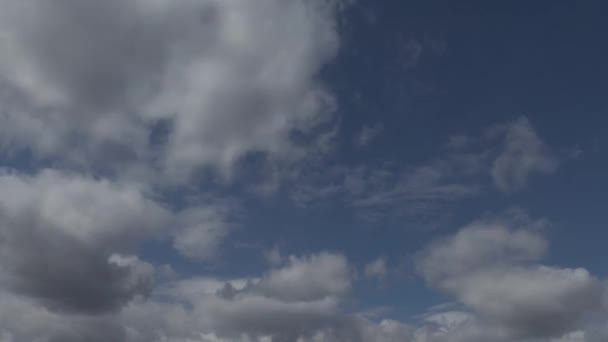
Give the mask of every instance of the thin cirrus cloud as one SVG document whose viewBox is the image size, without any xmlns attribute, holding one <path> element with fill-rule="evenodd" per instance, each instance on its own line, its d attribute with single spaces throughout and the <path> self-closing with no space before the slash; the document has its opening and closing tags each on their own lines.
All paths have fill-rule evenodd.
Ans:
<svg viewBox="0 0 608 342">
<path fill-rule="evenodd" d="M 416 164 L 404 165 L 398 162 L 366 163 L 355 165 L 334 165 L 328 169 L 326 165 L 317 165 L 304 170 L 293 186 L 291 192 L 292 199 L 303 206 L 325 200 L 338 200 L 358 210 L 361 217 L 373 220 L 393 215 L 399 215 L 408 217 L 425 216 L 441 217 L 441 210 L 450 203 L 471 198 L 497 190 L 501 193 L 510 194 L 524 190 L 529 178 L 554 173 L 566 159 L 560 151 L 554 151 L 539 135 L 527 117 L 521 117 L 509 122 L 485 127 L 480 134 L 451 136 L 437 156 Z"/>
</svg>

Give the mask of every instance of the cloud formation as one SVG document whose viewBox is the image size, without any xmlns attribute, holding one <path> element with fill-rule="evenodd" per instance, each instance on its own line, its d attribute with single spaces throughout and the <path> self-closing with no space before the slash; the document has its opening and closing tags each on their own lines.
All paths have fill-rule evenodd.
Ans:
<svg viewBox="0 0 608 342">
<path fill-rule="evenodd" d="M 463 324 L 458 324 L 446 334 L 454 336 L 465 335 L 461 338 L 445 336 L 448 341 L 474 340 L 497 341 L 524 341 L 539 339 L 544 341 L 585 329 L 598 317 L 606 318 L 605 285 L 585 269 L 560 268 L 547 266 L 537 263 L 546 251 L 547 243 L 541 233 L 542 221 L 532 221 L 519 215 L 514 218 L 486 219 L 475 222 L 453 235 L 433 243 L 419 255 L 418 266 L 421 273 L 430 285 L 453 296 L 473 313 Z"/>
<path fill-rule="evenodd" d="M 344 313 L 341 308 L 342 300 L 352 284 L 351 267 L 342 255 L 325 253 L 299 257 L 291 256 L 285 265 L 270 271 L 260 277 L 225 281 L 208 278 L 196 278 L 168 283 L 156 290 L 150 300 L 133 301 L 117 315 L 84 317 L 79 315 L 70 317 L 46 311 L 26 300 L 16 297 L 3 297 L 0 312 L 0 331 L 6 340 L 18 342 L 40 338 L 56 341 L 104 341 L 114 337 L 127 342 L 163 341 L 311 341 L 392 341 L 391 336 L 398 336 L 407 329 L 400 323 L 389 321 L 376 324 L 359 317 Z M 18 323 L 29 316 L 24 326 Z"/>
<path fill-rule="evenodd" d="M 119 254 L 131 252 L 138 241 L 158 235 L 161 230 L 169 228 L 171 216 L 164 208 L 145 198 L 135 187 L 121 186 L 109 182 L 48 170 L 34 176 L 25 176 L 8 173 L 0 174 L 0 223 L 0 284 L 20 293 L 38 299 L 54 310 L 96 313 L 118 309 L 136 295 L 145 295 L 150 292 L 153 278 L 153 267 L 134 258 L 124 258 Z"/>
<path fill-rule="evenodd" d="M 339 200 L 356 210 L 360 217 L 374 219 L 389 216 L 405 216 L 413 219 L 418 218 L 422 220 L 419 224 L 434 224 L 425 221 L 427 217 L 440 221 L 446 204 L 468 199 L 497 190 L 507 194 L 524 190 L 529 178 L 535 175 L 554 173 L 565 160 L 544 142 L 526 117 L 521 117 L 513 121 L 484 128 L 480 134 L 451 136 L 437 156 L 414 164 L 405 165 L 396 161 L 383 161 L 379 163 L 371 163 L 335 165 L 329 169 L 324 165 L 312 166 L 298 174 L 291 189 L 292 199 L 303 206 L 323 200 Z"/>
<path fill-rule="evenodd" d="M 549 246 L 542 233 L 544 223 L 520 216 L 494 220 L 482 219 L 428 246 L 419 256 L 417 266 L 428 286 L 454 298 L 458 308 L 430 312 L 414 322 L 369 318 L 356 307 L 358 267 L 344 254 L 325 252 L 284 257 L 277 251 L 267 254 L 272 267 L 239 278 L 178 274 L 166 265 L 153 264 L 143 251 L 151 241 L 172 247 L 172 258 L 202 264 L 217 261 L 227 236 L 235 229 L 241 204 L 209 188 L 226 186 L 276 190 L 288 187 L 286 196 L 301 204 L 335 197 L 358 212 L 431 211 L 441 204 L 473 196 L 494 187 L 506 193 L 522 190 L 533 175 L 554 173 L 561 161 L 525 118 L 487 129 L 480 137 L 454 137 L 440 156 L 415 165 L 325 165 L 319 151 L 326 151 L 339 130 L 336 124 L 337 101 L 322 81 L 321 71 L 339 52 L 337 9 L 348 0 L 0 0 L 0 163 L 0 216 L 0 342 L 80 342 L 84 341 L 167 342 L 257 341 L 262 342 L 402 342 L 603 341 L 608 334 L 600 323 L 606 323 L 606 289 L 602 281 L 584 269 L 562 268 L 539 263 Z M 364 276 L 384 280 L 391 271 L 383 258 L 362 267 Z M 384 131 L 381 123 L 363 128 L 354 144 L 367 147 Z M 406 46 L 404 51 L 417 65 L 421 46 Z M 260 166 L 261 186 L 255 172 L 232 182 L 252 165 Z"/>
<path fill-rule="evenodd" d="M 1 137 L 3 150 L 29 148 L 35 156 L 101 168 L 130 165 L 134 174 L 142 173 L 140 163 L 159 169 L 164 176 L 176 181 L 188 179 L 201 168 L 210 167 L 229 173 L 234 163 L 249 153 L 260 152 L 280 158 L 292 158 L 301 151 L 291 138 L 294 131 L 307 133 L 330 118 L 333 100 L 316 79 L 317 71 L 336 54 L 339 43 L 333 18 L 334 3 L 320 0 L 302 1 L 261 0 L 254 4 L 248 1 L 182 1 L 178 2 L 137 0 L 30 2 L 1 0 L 2 55 L 0 59 L 0 97 L 3 103 Z"/>
</svg>

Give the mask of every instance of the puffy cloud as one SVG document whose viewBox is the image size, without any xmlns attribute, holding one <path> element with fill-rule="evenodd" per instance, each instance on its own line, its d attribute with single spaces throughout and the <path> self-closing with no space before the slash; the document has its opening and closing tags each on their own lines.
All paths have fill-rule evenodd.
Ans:
<svg viewBox="0 0 608 342">
<path fill-rule="evenodd" d="M 527 221 L 520 217 L 515 220 L 502 219 L 477 221 L 451 236 L 433 243 L 419 255 L 418 268 L 429 284 L 455 297 L 475 314 L 474 319 L 466 324 L 458 324 L 458 331 L 472 339 L 469 335 L 481 336 L 476 338 L 487 341 L 522 340 L 537 338 L 556 338 L 587 326 L 593 317 L 598 317 L 606 309 L 602 303 L 606 287 L 586 270 L 543 266 L 535 263 L 545 252 L 547 243 L 537 229 L 542 223 Z"/>
<path fill-rule="evenodd" d="M 340 311 L 341 298 L 350 287 L 349 265 L 343 256 L 325 253 L 300 258 L 292 257 L 284 267 L 272 270 L 261 277 L 228 281 L 204 278 L 181 280 L 166 284 L 155 290 L 150 300 L 133 300 L 121 311 L 113 315 L 86 316 L 77 314 L 70 316 L 44 309 L 34 302 L 15 296 L 3 296 L 0 308 L 0 318 L 8 317 L 0 322 L 0 331 L 18 341 L 42 339 L 54 341 L 63 338 L 68 341 L 99 340 L 115 337 L 125 341 L 192 341 L 225 340 L 261 341 L 265 338 L 274 341 L 296 341 L 299 337 L 308 338 L 321 331 L 339 329 L 350 324 L 351 318 Z M 136 263 L 136 259 L 115 255 L 111 261 L 118 265 L 128 265 Z M 290 285 L 298 285 L 292 292 L 286 287 Z M 18 324 L 22 319 L 27 321 L 25 325 Z"/>
<path fill-rule="evenodd" d="M 544 255 L 547 249 L 547 243 L 540 231 L 545 222 L 541 221 L 531 222 L 522 217 L 517 219 L 505 217 L 498 219 L 482 219 L 466 226 L 451 236 L 435 241 L 419 255 L 418 267 L 428 282 L 435 283 L 440 283 L 445 279 L 460 274 L 467 274 L 473 271 L 499 267 L 508 267 L 515 264 L 538 260 Z"/>
<path fill-rule="evenodd" d="M 213 166 L 228 172 L 236 161 L 250 152 L 264 152 L 282 158 L 293 158 L 301 152 L 291 138 L 293 131 L 309 132 L 327 119 L 333 107 L 332 98 L 316 80 L 316 75 L 324 63 L 334 56 L 339 44 L 333 14 L 335 2 L 321 0 L 299 1 L 262 0 L 254 3 L 243 0 L 217 1 L 111 0 L 102 2 L 61 0 L 53 3 L 38 0 L 26 2 L 2 0 L 0 6 L 2 56 L 0 60 L 0 97 L 2 101 L 0 137 L 5 150 L 28 148 L 36 155 L 106 169 L 115 164 L 132 166 L 134 174 L 143 172 L 140 164 L 152 165 L 172 180 L 183 180 L 202 167 Z"/>
<path fill-rule="evenodd" d="M 183 182 L 209 166 L 229 177 L 235 164 L 249 154 L 259 153 L 270 160 L 296 160 L 308 154 L 306 144 L 318 146 L 317 133 L 326 139 L 322 126 L 331 121 L 335 101 L 317 78 L 317 73 L 336 53 L 339 45 L 334 14 L 339 1 L 311 0 L 258 0 L 190 0 L 175 2 L 162 0 L 56 1 L 0 1 L 0 120 L 0 150 L 2 155 L 31 154 L 35 157 L 34 169 L 51 165 L 57 170 L 33 170 L 31 175 L 4 172 L 0 176 L 0 289 L 4 300 L 1 312 L 0 335 L 3 340 L 18 341 L 168 341 L 220 340 L 216 335 L 269 334 L 285 339 L 331 323 L 341 298 L 350 288 L 350 271 L 345 257 L 329 254 L 289 259 L 284 268 L 277 268 L 259 280 L 251 279 L 241 289 L 233 282 L 198 297 L 174 292 L 187 287 L 197 294 L 196 280 L 163 293 L 175 302 L 141 298 L 164 292 L 153 288 L 155 267 L 133 255 L 140 242 L 153 238 L 173 238 L 173 245 L 183 256 L 204 261 L 215 257 L 223 239 L 233 226 L 233 205 L 206 203 L 164 206 L 166 188 L 156 186 Z M 209 327 L 210 333 L 198 332 L 198 326 Z M 183 196 L 203 197 L 198 190 Z"/>
<path fill-rule="evenodd" d="M 39 299 L 52 309 L 68 311 L 99 312 L 116 309 L 135 296 L 148 293 L 151 288 L 151 265 L 112 254 L 130 251 L 137 240 L 153 236 L 169 222 L 170 215 L 164 208 L 142 196 L 138 189 L 99 180 L 47 170 L 36 176 L 21 176 L 8 173 L 0 175 L 0 186 L 3 190 L 0 197 L 0 283 L 18 292 Z"/>
<path fill-rule="evenodd" d="M 28 176 L 7 172 L 0 174 L 0 242 L 0 285 L 39 300 L 48 308 L 60 311 L 98 313 L 118 309 L 136 296 L 150 294 L 155 274 L 154 267 L 134 257 L 129 257 L 144 240 L 174 238 L 176 249 L 186 256 L 204 260 L 214 257 L 222 240 L 229 231 L 225 206 L 209 204 L 197 204 L 182 210 L 170 209 L 150 197 L 145 189 L 126 183 L 115 182 L 54 170 L 44 170 L 37 174 Z"/>
<path fill-rule="evenodd" d="M 329 279 L 342 278 L 349 269 L 344 257 L 337 254 L 321 253 L 291 259 L 283 267 L 271 270 L 256 278 L 225 280 L 210 278 L 194 278 L 172 281 L 157 288 L 148 300 L 133 300 L 121 311 L 111 315 L 68 315 L 47 310 L 29 299 L 8 294 L 0 297 L 0 335 L 4 340 L 13 342 L 40 341 L 97 341 L 118 340 L 128 342 L 218 342 L 222 341 L 269 342 L 395 342 L 412 341 L 415 328 L 396 321 L 384 320 L 376 323 L 355 314 L 346 313 L 341 309 L 343 297 L 350 286 L 350 280 L 337 291 L 335 287 L 319 285 L 325 276 Z M 314 296 L 286 295 L 283 287 L 269 287 L 265 285 L 286 274 L 291 274 L 302 281 L 306 277 L 318 277 L 317 282 L 307 281 L 295 293 L 315 293 Z M 121 257 L 115 261 L 121 263 L 131 263 L 133 259 Z M 318 266 L 327 270 L 318 273 L 310 271 Z M 306 286 L 310 286 L 311 290 L 302 290 Z"/>
<path fill-rule="evenodd" d="M 340 296 L 346 294 L 350 288 L 351 278 L 352 274 L 345 256 L 326 253 L 322 253 L 317 255 L 313 255 L 307 258 L 299 258 L 294 256 L 290 256 L 285 267 L 271 271 L 268 276 L 260 282 L 259 287 L 262 293 L 270 293 L 279 298 L 293 301 L 322 299 L 327 296 Z"/>
</svg>

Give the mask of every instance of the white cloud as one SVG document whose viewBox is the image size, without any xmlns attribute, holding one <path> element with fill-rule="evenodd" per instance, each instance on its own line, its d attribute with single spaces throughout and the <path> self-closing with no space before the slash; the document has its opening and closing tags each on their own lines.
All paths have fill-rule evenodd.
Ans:
<svg viewBox="0 0 608 342">
<path fill-rule="evenodd" d="M 140 164 L 151 165 L 171 180 L 188 179 L 196 170 L 211 166 L 229 174 L 235 162 L 250 152 L 266 153 L 278 158 L 293 158 L 302 152 L 290 137 L 294 130 L 309 132 L 331 116 L 333 100 L 316 79 L 317 71 L 336 54 L 339 43 L 333 16 L 334 2 L 320 0 L 300 1 L 261 0 L 201 1 L 188 0 L 176 2 L 135 0 L 83 1 L 64 1 L 54 4 L 39 0 L 24 2 L 1 0 L 0 5 L 3 37 L 0 64 L 0 97 L 3 103 L 0 136 L 4 150 L 29 148 L 38 156 L 101 168 L 129 165 L 134 173 L 142 173 Z"/>
<path fill-rule="evenodd" d="M 543 266 L 536 263 L 545 252 L 547 243 L 538 229 L 541 223 L 529 221 L 520 216 L 515 219 L 481 220 L 468 226 L 451 236 L 433 243 L 418 257 L 418 268 L 429 284 L 451 295 L 473 312 L 473 323 L 457 324 L 457 331 L 475 334 L 479 340 L 493 341 L 559 338 L 578 329 L 585 329 L 593 317 L 602 317 L 603 307 L 602 300 L 606 290 L 603 284 L 586 270 Z"/>
<path fill-rule="evenodd" d="M 139 295 L 148 295 L 152 286 L 145 262 L 131 256 L 143 240 L 173 238 L 174 247 L 185 257 L 206 261 L 216 256 L 224 238 L 232 230 L 234 206 L 214 203 L 185 203 L 165 198 L 168 183 L 191 187 L 190 178 L 211 167 L 228 178 L 238 162 L 251 153 L 259 153 L 269 160 L 295 161 L 308 154 L 308 147 L 292 138 L 296 131 L 313 147 L 325 143 L 327 127 L 319 128 L 333 118 L 334 100 L 317 77 L 321 67 L 336 55 L 339 44 L 334 15 L 338 2 L 321 0 L 261 0 L 254 3 L 246 0 L 188 0 L 176 2 L 160 0 L 61 1 L 57 2 L 0 0 L 0 149 L 0 156 L 26 154 L 34 156 L 32 175 L 5 173 L 0 174 L 0 285 L 33 299 L 54 311 L 100 313 L 121 308 Z M 200 198 L 202 190 L 181 189 L 181 195 Z"/>
<path fill-rule="evenodd" d="M 352 274 L 346 258 L 340 255 L 326 253 L 323 253 L 305 258 L 299 258 L 294 256 L 290 256 L 285 267 L 271 271 L 258 285 L 259 289 L 264 293 L 271 293 L 275 296 L 284 300 L 314 300 L 321 299 L 327 296 L 341 296 L 346 294 L 350 290 Z"/>
<path fill-rule="evenodd" d="M 235 341 L 246 337 L 253 341 L 261 341 L 265 338 L 274 341 L 296 341 L 299 337 L 309 338 L 315 334 L 326 330 L 341 329 L 343 325 L 348 325 L 351 318 L 340 311 L 341 298 L 350 287 L 349 265 L 342 255 L 323 253 L 303 257 L 292 257 L 286 266 L 271 271 L 259 278 L 224 281 L 213 279 L 190 279 L 168 284 L 156 290 L 152 298 L 147 301 L 138 300 L 130 302 L 121 312 L 110 316 L 69 316 L 47 311 L 30 301 L 12 296 L 3 296 L 0 303 L 0 319 L 0 332 L 11 335 L 18 341 L 41 339 L 55 341 L 78 341 L 85 337 L 101 341 L 113 338 L 123 341 L 203 341 L 210 339 Z M 113 256 L 113 262 L 122 265 L 133 264 L 137 259 L 121 256 Z M 27 321 L 25 325 L 19 324 L 23 320 Z"/>
<path fill-rule="evenodd" d="M 506 217 L 498 219 L 482 219 L 468 225 L 450 237 L 433 242 L 419 257 L 418 267 L 428 282 L 439 282 L 456 274 L 461 274 L 480 269 L 494 268 L 501 265 L 506 266 L 539 260 L 546 253 L 547 245 L 540 229 L 545 225 L 544 221 L 530 221 L 524 217 Z M 518 211 L 511 215 L 521 215 Z"/>
</svg>

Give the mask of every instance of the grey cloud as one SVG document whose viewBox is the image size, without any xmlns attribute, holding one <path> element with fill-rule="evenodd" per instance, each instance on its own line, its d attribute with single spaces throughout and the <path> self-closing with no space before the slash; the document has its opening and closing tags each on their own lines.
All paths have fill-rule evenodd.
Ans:
<svg viewBox="0 0 608 342">
<path fill-rule="evenodd" d="M 428 282 L 440 282 L 447 277 L 482 269 L 494 268 L 498 266 L 509 266 L 539 260 L 545 253 L 547 249 L 547 243 L 540 230 L 544 225 L 543 221 L 528 221 L 525 217 L 519 218 L 506 217 L 498 219 L 482 219 L 468 225 L 453 235 L 447 238 L 435 241 L 418 256 L 418 267 Z"/>
<path fill-rule="evenodd" d="M 313 255 L 294 258 L 282 267 L 270 271 L 258 278 L 223 281 L 216 279 L 188 279 L 166 284 L 156 289 L 149 300 L 133 300 L 122 310 L 113 315 L 82 316 L 46 311 L 34 302 L 10 295 L 0 297 L 0 336 L 11 342 L 39 341 L 104 341 L 114 339 L 129 342 L 170 341 L 174 342 L 265 341 L 280 342 L 284 341 L 381 342 L 408 341 L 413 332 L 412 328 L 399 322 L 387 320 L 375 323 L 361 317 L 343 312 L 341 308 L 342 297 L 351 283 L 337 286 L 322 286 L 323 277 L 342 279 L 349 269 L 344 257 L 336 254 L 321 253 Z M 305 282 L 290 295 L 286 295 L 286 288 L 279 286 L 266 286 L 268 282 L 285 284 L 296 278 Z M 227 284 L 234 289 L 234 296 L 224 296 L 219 293 Z M 312 270 L 318 266 L 326 270 L 318 272 Z M 316 282 L 306 279 L 312 277 L 318 278 Z M 307 285 L 312 290 L 304 290 Z"/>
<path fill-rule="evenodd" d="M 0 283 L 22 294 L 37 298 L 54 310 L 96 313 L 116 309 L 137 295 L 144 295 L 151 290 L 152 267 L 142 262 L 121 258 L 118 253 L 128 252 L 136 241 L 145 237 L 151 237 L 169 221 L 169 215 L 163 208 L 141 196 L 137 189 L 121 187 L 112 183 L 59 173 L 55 171 L 46 171 L 32 177 L 9 174 L 0 175 L 0 219 L 2 223 L 0 230 Z"/>
<path fill-rule="evenodd" d="M 0 297 L 0 336 L 8 341 L 15 342 L 38 340 L 45 341 L 102 341 L 115 338 L 128 342 L 158 341 L 187 342 L 251 341 L 356 342 L 537 342 L 600 342 L 607 336 L 599 329 L 589 329 L 581 319 L 581 310 L 591 311 L 597 283 L 586 271 L 554 268 L 524 263 L 510 268 L 497 268 L 494 274 L 486 274 L 479 269 L 454 276 L 469 279 L 470 283 L 453 292 L 471 311 L 436 311 L 424 316 L 418 324 L 412 325 L 385 319 L 376 323 L 356 314 L 344 312 L 342 307 L 344 290 L 336 291 L 330 287 L 319 290 L 319 296 L 286 296 L 284 289 L 261 289 L 267 281 L 278 273 L 293 274 L 289 279 L 299 279 L 314 276 L 304 269 L 319 263 L 321 259 L 343 258 L 339 255 L 321 253 L 297 258 L 297 262 L 269 271 L 260 277 L 225 281 L 217 279 L 206 278 L 179 280 L 165 284 L 155 290 L 149 300 L 133 300 L 122 310 L 114 315 L 80 316 L 46 311 L 34 302 L 8 294 Z M 346 267 L 336 267 L 334 272 L 314 275 L 341 278 Z M 315 282 L 307 282 L 311 288 L 321 289 Z M 226 295 L 226 287 L 232 288 L 230 295 Z M 119 262 L 130 262 L 128 257 Z"/>
<path fill-rule="evenodd" d="M 313 255 L 307 258 L 300 258 L 293 256 L 289 257 L 287 263 L 284 267 L 271 271 L 258 285 L 259 289 L 264 293 L 270 293 L 279 298 L 286 300 L 298 301 L 305 300 L 314 300 L 321 299 L 328 296 L 341 296 L 345 294 L 350 290 L 352 273 L 345 257 L 340 255 L 326 253 L 322 253 L 317 255 Z"/>
<path fill-rule="evenodd" d="M 0 130 L 1 155 L 33 154 L 37 168 L 51 165 L 59 171 L 33 170 L 32 175 L 0 174 L 0 292 L 22 298 L 31 311 L 21 317 L 38 314 L 66 328 L 61 332 L 41 323 L 31 334 L 0 325 L 0 336 L 18 340 L 95 340 L 93 329 L 112 323 L 117 327 L 105 340 L 132 340 L 133 333 L 120 328 L 121 322 L 107 318 L 106 312 L 129 312 L 130 303 L 153 293 L 154 267 L 132 255 L 141 241 L 153 238 L 173 239 L 174 247 L 184 256 L 204 262 L 214 257 L 232 226 L 232 206 L 197 204 L 171 209 L 162 204 L 164 186 L 181 185 L 198 171 L 211 167 L 230 177 L 237 162 L 250 153 L 260 153 L 270 162 L 286 159 L 289 163 L 321 150 L 333 136 L 331 122 L 335 104 L 332 96 L 317 79 L 318 70 L 335 55 L 339 46 L 335 17 L 340 1 L 308 0 L 215 1 L 111 0 L 102 2 L 89 0 L 27 1 L 0 0 Z M 298 316 L 312 319 L 335 308 L 339 297 L 350 282 L 345 272 L 328 284 L 298 275 L 300 271 L 311 277 L 329 275 L 347 264 L 343 258 L 323 255 L 309 259 L 290 259 L 289 266 L 300 270 L 290 273 L 289 268 L 275 270 L 254 293 L 236 303 L 220 296 L 206 297 L 224 316 L 245 322 L 251 319 L 248 310 L 266 309 L 278 319 L 298 321 Z M 305 283 L 289 292 L 293 274 Z M 142 341 L 161 339 L 160 335 L 143 333 Z M 78 319 L 88 315 L 99 320 L 87 325 Z M 307 144 L 301 144 L 292 137 L 295 131 L 304 136 Z M 311 270 L 308 262 L 320 267 Z M 73 327 L 67 322 L 74 316 Z"/>
<path fill-rule="evenodd" d="M 333 106 L 332 98 L 315 79 L 318 69 L 335 55 L 339 44 L 334 21 L 334 2 L 321 0 L 299 1 L 264 0 L 260 1 L 183 1 L 175 2 L 138 0 L 82 1 L 63 0 L 22 2 L 3 0 L 0 4 L 3 55 L 0 59 L 0 95 L 3 99 L 1 136 L 4 150 L 31 149 L 35 155 L 106 169 L 117 160 L 121 166 L 129 165 L 137 175 L 146 166 L 153 166 L 164 177 L 179 181 L 201 168 L 211 166 L 229 173 L 234 163 L 249 152 L 264 152 L 280 158 L 291 158 L 297 148 L 290 136 L 293 130 L 309 132 L 330 117 Z M 162 146 L 149 143 L 155 127 L 163 120 L 171 124 Z"/>
<path fill-rule="evenodd" d="M 97 313 L 118 309 L 134 297 L 150 293 L 155 272 L 151 265 L 129 256 L 142 241 L 152 239 L 173 239 L 177 251 L 190 258 L 203 261 L 215 257 L 222 242 L 232 227 L 229 213 L 233 207 L 222 203 L 193 203 L 181 210 L 167 208 L 138 186 L 54 170 L 45 170 L 35 175 L 27 176 L 7 172 L 0 174 L 0 260 L 0 286 L 4 285 L 20 293 L 40 300 L 54 310 Z"/>
<path fill-rule="evenodd" d="M 536 263 L 545 252 L 547 243 L 538 230 L 541 223 L 518 218 L 514 220 L 481 220 L 466 227 L 452 236 L 431 244 L 419 257 L 418 268 L 429 284 L 453 296 L 474 313 L 474 324 L 461 325 L 459 333 L 466 333 L 469 338 L 464 340 L 473 340 L 468 334 L 479 336 L 478 340 L 493 341 L 523 341 L 556 338 L 579 329 L 585 329 L 594 317 L 605 317 L 602 299 L 606 290 L 602 283 L 583 269 L 547 267 Z"/>
<path fill-rule="evenodd" d="M 140 315 L 142 311 L 147 312 L 154 308 L 162 310 L 157 318 L 144 320 L 158 320 L 157 326 L 162 326 L 168 335 L 173 329 L 175 337 L 197 339 L 193 336 L 204 334 L 213 334 L 227 340 L 237 340 L 244 335 L 255 341 L 266 336 L 273 341 L 294 341 L 301 337 L 309 337 L 318 332 L 347 324 L 348 318 L 341 312 L 340 303 L 350 288 L 352 280 L 348 263 L 345 257 L 337 254 L 320 253 L 301 257 L 290 257 L 282 267 L 274 268 L 258 278 L 242 279 L 224 282 L 212 279 L 188 279 L 157 289 L 158 298 L 170 298 L 169 302 L 149 302 L 141 304 L 141 311 L 136 304 L 126 308 L 125 315 Z M 176 328 L 170 319 L 166 316 L 167 312 L 181 313 L 183 309 L 187 313 L 179 321 L 180 327 Z M 145 335 L 150 333 L 144 329 L 140 332 Z"/>
</svg>

